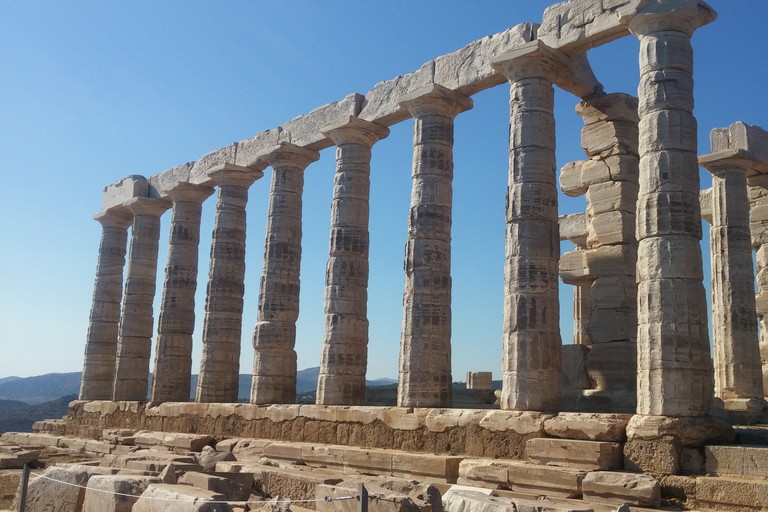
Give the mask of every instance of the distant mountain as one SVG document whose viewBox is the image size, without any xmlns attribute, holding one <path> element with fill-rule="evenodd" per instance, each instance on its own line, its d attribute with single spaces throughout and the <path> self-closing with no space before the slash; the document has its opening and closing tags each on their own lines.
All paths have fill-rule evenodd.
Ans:
<svg viewBox="0 0 768 512">
<path fill-rule="evenodd" d="M 79 393 L 81 373 L 76 371 L 71 373 L 53 373 L 39 376 L 24 378 L 6 379 L 0 383 L 0 400 L 16 400 L 31 404 L 38 404 L 51 401 L 67 395 L 75 395 Z"/>
<path fill-rule="evenodd" d="M 25 432 L 32 431 L 32 426 L 35 421 L 46 419 L 57 419 L 62 417 L 67 414 L 68 405 L 71 401 L 76 399 L 77 395 L 68 395 L 51 401 L 34 405 L 23 404 L 24 402 L 0 400 L 0 433 L 9 432 Z"/>
<path fill-rule="evenodd" d="M 0 383 L 16 380 L 20 379 L 20 377 L 14 376 L 8 376 L 10 377 L 6 377 L 0 378 Z"/>
</svg>

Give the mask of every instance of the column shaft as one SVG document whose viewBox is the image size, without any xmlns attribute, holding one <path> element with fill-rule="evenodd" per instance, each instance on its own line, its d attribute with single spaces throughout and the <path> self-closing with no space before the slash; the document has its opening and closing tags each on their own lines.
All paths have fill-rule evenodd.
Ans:
<svg viewBox="0 0 768 512">
<path fill-rule="evenodd" d="M 146 198 L 134 198 L 125 204 L 133 213 L 132 233 L 126 275 L 125 288 L 117 351 L 117 360 L 114 384 L 113 401 L 143 401 L 147 399 L 150 359 L 154 320 L 153 315 L 153 304 L 156 286 L 156 275 L 160 226 L 160 215 L 171 206 L 169 202 Z"/>
<path fill-rule="evenodd" d="M 233 403 L 238 401 L 239 381 L 239 367 L 241 340 L 245 269 L 246 209 L 249 186 L 264 174 L 247 168 L 227 164 L 209 173 L 218 186 L 216 210 L 212 242 L 203 331 L 203 347 L 195 401 L 202 403 Z"/>
<path fill-rule="evenodd" d="M 316 403 L 326 405 L 365 405 L 366 399 L 365 377 L 367 364 L 368 325 L 367 312 L 367 290 L 369 270 L 369 234 L 368 230 L 371 146 L 379 139 L 387 136 L 389 129 L 351 117 L 342 124 L 326 127 L 323 131 L 337 143 L 336 157 L 337 163 L 331 212 L 331 227 L 329 259 L 327 267 L 324 309 L 326 319 Z"/>
<path fill-rule="evenodd" d="M 85 350 L 84 363 L 79 400 L 111 400 L 115 373 L 118 338 L 118 332 L 127 240 L 127 228 L 131 225 L 132 219 L 130 212 L 126 211 L 110 211 L 99 213 L 94 217 L 102 226 L 102 231 L 96 275 Z"/>
<path fill-rule="evenodd" d="M 319 153 L 292 145 L 281 145 L 262 157 L 273 169 L 268 212 L 263 271 L 260 285 L 258 315 L 253 340 L 255 351 L 250 402 L 258 404 L 294 403 L 296 398 L 296 384 L 297 360 L 294 348 L 296 333 L 295 324 L 299 311 L 301 245 L 302 229 L 302 201 L 304 170 L 311 162 L 319 159 Z"/>
<path fill-rule="evenodd" d="M 400 104 L 408 109 L 414 119 L 413 144 L 412 189 L 407 241 L 405 249 L 405 271 L 404 312 L 400 350 L 398 396 L 398 407 L 450 407 L 452 400 L 451 347 L 451 245 L 453 154 L 453 120 L 457 114 L 472 107 L 471 99 L 438 86 L 415 91 L 399 99 Z"/>
<path fill-rule="evenodd" d="M 707 12 L 692 1 L 678 11 L 664 12 L 650 8 L 630 20 L 630 28 L 640 40 L 639 133 L 640 175 L 637 208 L 637 237 L 639 241 L 637 271 L 638 293 L 638 400 L 637 413 L 643 415 L 700 416 L 708 413 L 713 392 L 705 294 L 702 282 L 700 191 L 697 155 L 697 126 L 693 113 L 693 51 L 689 41 L 694 29 L 704 23 Z"/>
<path fill-rule="evenodd" d="M 559 274 L 559 236 L 555 149 L 554 90 L 553 83 L 560 70 L 569 65 L 559 54 L 537 42 L 519 51 L 496 58 L 494 64 L 511 82 L 509 154 L 510 164 L 506 208 L 506 248 L 504 322 L 502 366 L 503 386 L 501 400 L 501 409 L 549 411 L 558 411 L 561 404 L 561 342 L 559 324 L 558 278 Z"/>
<path fill-rule="evenodd" d="M 168 255 L 163 291 L 161 310 L 159 315 L 151 397 L 152 402 L 162 402 L 167 401 L 184 402 L 189 401 L 192 359 L 192 336 L 195 324 L 195 296 L 197 285 L 199 242 L 202 202 L 213 193 L 213 189 L 181 182 L 169 192 L 173 204 Z"/>
<path fill-rule="evenodd" d="M 573 285 L 574 330 L 573 344 L 591 346 L 592 342 L 585 328 L 589 322 L 590 316 L 590 311 L 589 302 L 591 283 L 583 285 Z"/>
</svg>

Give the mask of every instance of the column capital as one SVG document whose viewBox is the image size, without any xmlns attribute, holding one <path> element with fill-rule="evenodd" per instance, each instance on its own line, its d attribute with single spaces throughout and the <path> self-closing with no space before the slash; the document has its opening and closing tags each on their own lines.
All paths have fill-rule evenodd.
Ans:
<svg viewBox="0 0 768 512">
<path fill-rule="evenodd" d="M 560 74 L 573 71 L 574 67 L 570 58 L 563 53 L 548 46 L 537 40 L 521 46 L 509 52 L 499 55 L 491 60 L 491 66 L 497 71 L 501 73 L 511 82 L 522 80 L 528 78 L 544 78 L 554 83 Z"/>
<path fill-rule="evenodd" d="M 174 202 L 183 201 L 201 204 L 210 196 L 214 193 L 214 189 L 211 187 L 184 182 L 180 182 L 168 191 L 168 194 Z"/>
<path fill-rule="evenodd" d="M 314 150 L 288 143 L 280 143 L 280 144 L 270 147 L 260 152 L 257 158 L 257 162 L 274 167 L 277 166 L 289 165 L 297 166 L 304 169 L 311 163 L 320 159 L 320 153 Z"/>
<path fill-rule="evenodd" d="M 98 213 L 93 216 L 93 219 L 100 223 L 103 228 L 121 228 L 126 229 L 131 226 L 133 218 L 132 212 L 128 209 L 123 207 L 116 207 Z"/>
<path fill-rule="evenodd" d="M 741 170 L 748 174 L 759 174 L 768 173 L 768 164 L 758 161 L 756 157 L 751 153 L 745 150 L 739 149 L 729 149 L 698 156 L 699 165 L 714 175 Z"/>
<path fill-rule="evenodd" d="M 437 84 L 433 84 L 405 94 L 398 97 L 397 101 L 400 106 L 407 109 L 413 118 L 434 113 L 445 114 L 454 119 L 459 113 L 473 108 L 473 100 L 469 97 L 446 88 Z"/>
<path fill-rule="evenodd" d="M 646 36 L 659 32 L 670 31 L 682 32 L 691 37 L 696 29 L 714 21 L 718 14 L 707 4 L 700 0 L 656 0 L 636 14 L 629 20 L 628 27 L 632 34 L 637 37 Z"/>
<path fill-rule="evenodd" d="M 390 132 L 389 128 L 350 115 L 345 117 L 338 121 L 324 126 L 321 130 L 322 134 L 332 139 L 337 146 L 344 144 L 353 143 L 362 144 L 371 148 L 378 141 L 388 136 Z"/>
<path fill-rule="evenodd" d="M 216 182 L 216 185 L 238 185 L 248 187 L 257 180 L 263 177 L 263 173 L 262 169 L 265 168 L 258 161 L 254 166 L 248 167 L 241 166 L 230 163 L 226 163 L 218 165 L 209 170 L 207 174 Z"/>
<path fill-rule="evenodd" d="M 135 197 L 124 202 L 123 205 L 131 211 L 134 216 L 139 215 L 161 216 L 164 212 L 170 208 L 172 204 L 170 201 L 158 199 L 154 199 L 145 197 Z"/>
</svg>

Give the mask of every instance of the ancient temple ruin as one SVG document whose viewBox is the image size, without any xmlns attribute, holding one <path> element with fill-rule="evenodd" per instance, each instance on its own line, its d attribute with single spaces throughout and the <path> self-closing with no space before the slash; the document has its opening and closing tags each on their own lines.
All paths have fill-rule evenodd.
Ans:
<svg viewBox="0 0 768 512">
<path fill-rule="evenodd" d="M 760 349 L 765 347 L 768 274 L 768 132 L 739 122 L 712 131 L 710 152 L 699 149 L 694 109 L 692 33 L 717 18 L 713 9 L 700 0 L 573 0 L 555 4 L 544 12 L 542 23 L 523 23 L 424 64 L 420 70 L 375 85 L 367 94 L 353 94 L 269 130 L 148 178 L 131 175 L 104 188 L 102 210 L 94 217 L 103 227 L 79 401 L 71 405 L 66 432 L 98 438 L 104 428 L 127 428 L 340 445 L 552 463 L 561 445 L 584 442 L 622 443 L 623 461 L 601 469 L 632 469 L 659 476 L 704 470 L 703 446 L 733 442 L 732 424 L 763 422 L 766 410 Z M 506 208 L 506 258 L 502 364 L 503 385 L 496 410 L 445 409 L 452 406 L 451 341 L 451 235 L 454 119 L 473 106 L 473 94 L 507 83 L 510 87 L 509 175 Z M 390 125 L 413 120 L 413 180 L 407 239 L 397 407 L 366 407 L 368 230 L 371 148 L 388 134 Z M 326 321 L 316 405 L 293 405 L 296 397 L 296 321 L 299 314 L 303 174 L 325 148 L 337 146 L 324 310 Z M 245 218 L 249 187 L 258 186 L 270 166 L 270 198 L 256 326 L 242 326 L 245 260 Z M 586 58 L 586 50 L 628 35 L 640 39 L 638 96 L 604 90 Z M 198 251 L 201 204 L 215 193 L 216 213 L 203 326 L 202 357 L 194 403 L 189 401 Z M 581 138 L 586 160 L 568 163 L 555 160 L 554 86 L 578 96 L 576 111 L 584 122 Z M 237 404 L 241 330 L 253 328 L 254 355 L 250 404 Z M 500 464 L 466 459 L 458 471 L 465 482 L 513 484 L 514 462 L 504 466 L 504 477 L 492 473 Z M 170 242 L 160 312 L 153 312 L 161 215 L 170 215 Z M 574 286 L 574 341 L 564 344 L 560 337 L 559 282 Z M 708 312 L 701 255 L 702 217 L 711 224 L 712 310 Z M 587 198 L 584 214 L 558 215 L 558 187 L 569 196 Z M 713 174 L 712 189 L 700 191 L 699 165 Z M 560 240 L 571 240 L 575 249 L 560 257 Z M 757 250 L 757 296 L 751 251 Z M 707 324 L 711 312 L 713 353 Z M 153 337 L 156 345 L 154 365 L 150 360 Z"/>
</svg>

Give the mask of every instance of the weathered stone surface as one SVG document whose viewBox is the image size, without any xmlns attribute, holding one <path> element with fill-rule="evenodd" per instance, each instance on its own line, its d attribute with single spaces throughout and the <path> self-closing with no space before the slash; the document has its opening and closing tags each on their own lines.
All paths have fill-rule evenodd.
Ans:
<svg viewBox="0 0 768 512">
<path fill-rule="evenodd" d="M 631 415 L 583 413 L 559 413 L 558 415 L 545 421 L 544 426 L 546 433 L 552 436 L 567 439 L 576 439 L 596 441 L 602 441 L 623 442 L 626 438 L 626 427 L 631 417 Z"/>
<path fill-rule="evenodd" d="M 609 470 L 620 469 L 623 464 L 622 446 L 618 443 L 598 441 L 539 438 L 528 440 L 527 445 L 528 460 L 536 464 L 540 464 L 573 468 L 596 470 Z"/>
<path fill-rule="evenodd" d="M 0 446 L 0 469 L 20 469 L 24 467 L 24 465 L 36 460 L 40 455 L 41 451 L 25 449 L 18 446 Z"/>
<path fill-rule="evenodd" d="M 85 492 L 82 512 L 130 512 L 140 496 L 150 484 L 161 483 L 161 478 L 150 476 L 106 475 L 95 475 L 89 479 Z"/>
<path fill-rule="evenodd" d="M 467 372 L 466 389 L 479 389 L 484 390 L 493 388 L 492 379 L 492 372 Z"/>
<path fill-rule="evenodd" d="M 608 503 L 625 504 L 636 506 L 659 507 L 661 500 L 660 485 L 658 480 L 648 475 L 642 475 L 631 473 L 596 471 L 586 475 L 582 482 L 582 490 L 585 499 Z"/>
<path fill-rule="evenodd" d="M 706 463 L 706 470 L 708 474 L 715 476 L 729 475 L 753 477 L 768 478 L 768 448 L 751 446 L 720 446 L 712 445 L 705 447 Z"/>
<path fill-rule="evenodd" d="M 131 512 L 157 512 L 159 502 L 163 503 L 161 511 L 166 512 L 234 512 L 228 504 L 222 502 L 227 498 L 222 494 L 197 488 L 187 485 L 151 484 L 137 501 Z"/>
<path fill-rule="evenodd" d="M 224 495 L 226 500 L 231 501 L 245 501 L 251 496 L 251 488 L 228 478 L 197 472 L 187 472 L 179 478 L 178 483 L 190 485 L 197 488 L 210 491 Z"/>
<path fill-rule="evenodd" d="M 560 238 L 561 241 L 566 239 L 571 240 L 585 238 L 587 233 L 587 218 L 585 213 L 573 213 L 575 214 L 562 215 L 558 218 Z"/>
<path fill-rule="evenodd" d="M 435 65 L 434 60 L 424 64 L 420 69 L 393 79 L 376 84 L 372 90 L 367 93 L 359 117 L 364 120 L 373 122 L 385 126 L 389 126 L 403 121 L 409 117 L 407 110 L 399 105 L 398 98 L 403 95 L 432 84 Z"/>
<path fill-rule="evenodd" d="M 106 212 L 113 208 L 122 206 L 125 202 L 137 197 L 149 197 L 149 185 L 147 179 L 139 175 L 131 175 L 103 188 L 102 207 L 102 211 Z"/>
<path fill-rule="evenodd" d="M 36 478 L 29 482 L 27 495 L 26 510 L 30 512 L 81 512 L 85 494 L 85 487 L 92 476 L 97 475 L 111 475 L 116 473 L 117 469 L 77 465 L 50 466 L 42 474 L 43 478 Z"/>
<path fill-rule="evenodd" d="M 512 510 L 529 512 L 591 512 L 592 508 L 586 505 L 581 507 L 574 505 L 565 505 L 549 503 L 516 497 L 512 498 L 489 496 L 474 490 L 452 490 L 445 495 L 443 506 L 447 512 L 506 512 Z"/>
<path fill-rule="evenodd" d="M 189 182 L 193 184 L 208 186 L 213 186 L 217 183 L 215 179 L 210 173 L 225 165 L 235 163 L 238 143 L 234 143 L 210 152 L 204 155 L 194 163 L 190 171 Z"/>
<path fill-rule="evenodd" d="M 306 114 L 301 115 L 279 127 L 280 135 L 280 140 L 297 146 L 319 151 L 333 145 L 333 141 L 322 132 L 325 126 L 340 119 L 351 116 L 356 116 L 360 113 L 365 98 L 361 94 L 354 93 L 347 96 L 341 101 L 330 103 L 319 107 Z"/>
<path fill-rule="evenodd" d="M 230 452 L 218 452 L 210 446 L 204 446 L 197 458 L 198 462 L 202 467 L 204 471 L 209 471 L 213 470 L 218 462 L 236 460 L 235 455 Z"/>
<path fill-rule="evenodd" d="M 184 164 L 170 168 L 161 173 L 147 177 L 148 185 L 148 197 L 159 199 L 170 199 L 169 191 L 174 188 L 183 183 L 185 184 L 189 183 L 190 172 L 195 162 L 189 162 Z"/>
<path fill-rule="evenodd" d="M 673 436 L 681 442 L 683 446 L 696 447 L 714 443 L 730 443 L 734 440 L 735 432 L 729 424 L 719 419 L 708 417 L 694 418 L 634 415 L 630 420 L 627 426 L 627 438 L 632 439 L 642 439 L 649 440 L 658 439 L 667 436 Z"/>
<path fill-rule="evenodd" d="M 180 449 L 186 451 L 200 452 L 214 440 L 211 436 L 203 434 L 175 433 L 171 432 L 167 433 L 163 432 L 139 431 L 134 435 L 134 443 L 138 446 L 144 446 L 148 447 L 155 446 L 161 446 L 171 449 Z"/>
<path fill-rule="evenodd" d="M 672 436 L 649 440 L 629 438 L 624 446 L 624 469 L 631 471 L 638 471 L 659 477 L 671 474 L 678 474 L 681 469 L 680 451 L 682 451 L 679 441 Z"/>
<path fill-rule="evenodd" d="M 768 162 L 768 132 L 757 126 L 748 125 L 742 122 L 735 122 L 727 128 L 716 128 L 711 131 L 710 136 L 711 147 L 713 152 L 717 152 L 732 149 L 741 149 L 753 154 L 760 162 Z"/>
<path fill-rule="evenodd" d="M 704 508 L 713 508 L 723 510 L 763 510 L 768 507 L 768 483 L 761 481 L 748 480 L 724 477 L 701 477 L 696 479 L 694 506 Z"/>
<path fill-rule="evenodd" d="M 504 461 L 485 459 L 469 459 L 461 462 L 459 469 L 459 475 L 465 482 L 478 482 L 482 485 L 502 486 L 517 491 L 531 493 L 545 492 L 554 496 L 571 497 L 581 493 L 581 480 L 588 471 L 579 469 L 545 466 L 517 461 Z"/>
<path fill-rule="evenodd" d="M 585 389 L 590 387 L 590 383 L 585 365 L 586 357 L 590 350 L 588 346 L 577 344 L 562 346 L 562 383 L 563 389 Z"/>
</svg>

